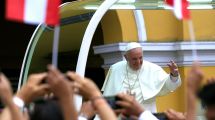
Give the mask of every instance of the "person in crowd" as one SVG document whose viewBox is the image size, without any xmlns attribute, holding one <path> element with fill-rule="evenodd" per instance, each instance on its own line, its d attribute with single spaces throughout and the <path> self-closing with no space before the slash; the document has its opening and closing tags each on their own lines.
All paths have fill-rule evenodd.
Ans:
<svg viewBox="0 0 215 120">
<path fill-rule="evenodd" d="M 207 119 L 208 120 L 215 120 L 215 78 L 212 78 L 207 81 L 209 81 L 208 84 L 203 87 L 198 93 L 198 97 L 201 101 L 203 106 L 205 109 L 205 116 Z"/>
<path fill-rule="evenodd" d="M 41 98 L 39 98 L 30 103 L 28 109 L 29 107 L 28 112 L 30 120 L 64 120 L 64 118 L 61 110 L 60 105 L 59 105 L 57 100 L 53 98 L 47 99 Z"/>
<path fill-rule="evenodd" d="M 156 96 L 165 95 L 175 90 L 181 85 L 181 81 L 177 65 L 174 61 L 170 61 L 168 65 L 170 70 L 170 74 L 168 74 L 159 66 L 155 64 L 145 60 L 143 60 L 143 52 L 142 48 L 140 44 L 135 42 L 130 42 L 126 47 L 124 56 L 126 60 L 125 60 L 118 62 L 111 66 L 109 70 L 102 88 L 103 94 L 104 96 L 115 95 L 121 92 L 126 92 L 130 94 L 130 95 L 134 95 L 136 100 L 144 107 L 144 109 L 148 110 L 152 112 L 156 112 L 156 106 L 155 102 Z"/>
</svg>

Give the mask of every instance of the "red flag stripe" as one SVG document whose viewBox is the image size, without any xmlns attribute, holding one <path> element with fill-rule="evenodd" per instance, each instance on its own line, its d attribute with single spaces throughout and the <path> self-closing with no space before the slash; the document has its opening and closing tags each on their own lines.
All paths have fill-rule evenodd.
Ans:
<svg viewBox="0 0 215 120">
<path fill-rule="evenodd" d="M 186 0 L 165 0 L 165 3 L 173 8 L 174 13 L 177 18 L 180 19 L 190 19 L 190 11 L 188 10 L 189 2 Z"/>
<path fill-rule="evenodd" d="M 174 6 L 174 4 L 173 0 L 165 0 L 166 3 L 171 6 Z"/>
<path fill-rule="evenodd" d="M 186 0 L 182 0 L 182 15 L 184 19 L 190 19 L 190 11 L 188 10 L 189 2 Z"/>
<path fill-rule="evenodd" d="M 21 21 L 19 22 L 23 21 L 24 11 L 24 6 L 25 0 L 6 0 L 6 17 L 7 19 Z"/>
<path fill-rule="evenodd" d="M 47 0 L 47 8 L 46 12 L 47 10 L 45 22 L 50 25 L 55 25 L 59 24 L 59 12 L 58 8 L 60 4 L 60 0 Z"/>
<path fill-rule="evenodd" d="M 6 18 L 10 20 L 16 20 L 14 21 L 24 22 L 30 24 L 34 24 L 45 23 L 52 26 L 60 24 L 59 23 L 59 6 L 61 2 L 61 0 L 39 0 L 41 1 L 35 0 L 6 0 Z M 33 3 L 33 7 L 29 7 L 32 5 Z M 41 6 L 40 4 L 41 2 Z M 39 7 L 38 5 L 39 3 Z M 45 9 L 44 7 L 45 5 Z M 45 1 L 47 2 L 44 2 Z"/>
</svg>

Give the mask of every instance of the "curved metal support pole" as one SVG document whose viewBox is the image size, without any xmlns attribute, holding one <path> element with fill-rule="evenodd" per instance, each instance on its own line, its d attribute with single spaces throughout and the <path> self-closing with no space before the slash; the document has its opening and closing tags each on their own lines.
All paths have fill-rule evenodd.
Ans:
<svg viewBox="0 0 215 120">
<path fill-rule="evenodd" d="M 97 10 L 90 21 L 85 32 L 81 46 L 80 50 L 77 64 L 76 69 L 76 71 L 79 75 L 84 76 L 85 72 L 86 64 L 89 51 L 92 39 L 95 31 L 99 23 L 104 15 L 107 11 L 114 3 L 118 1 L 119 0 L 105 0 Z M 76 107 L 79 111 L 82 102 L 82 98 L 79 96 L 80 97 L 75 97 L 76 105 Z"/>
<path fill-rule="evenodd" d="M 146 27 L 145 26 L 144 17 L 142 13 L 142 10 L 133 10 L 134 15 L 136 23 L 138 34 L 138 38 L 139 40 L 137 41 L 147 41 Z"/>
<path fill-rule="evenodd" d="M 30 62 L 32 61 L 28 60 L 30 56 L 30 58 L 32 58 L 34 50 L 39 38 L 35 40 L 34 37 L 35 39 L 36 34 L 42 34 L 42 32 L 44 29 L 40 31 L 40 29 L 39 28 L 43 25 L 39 24 L 41 25 L 38 25 L 33 34 L 27 47 L 24 57 L 22 64 L 20 75 L 19 77 L 18 88 L 17 90 L 21 90 L 20 89 L 22 85 L 27 79 L 27 77 L 28 71 L 25 70 L 28 70 L 30 66 Z"/>
</svg>

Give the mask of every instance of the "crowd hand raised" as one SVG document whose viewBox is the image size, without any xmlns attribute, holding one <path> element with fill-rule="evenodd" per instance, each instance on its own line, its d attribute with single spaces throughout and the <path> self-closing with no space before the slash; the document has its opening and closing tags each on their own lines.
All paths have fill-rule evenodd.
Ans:
<svg viewBox="0 0 215 120">
<path fill-rule="evenodd" d="M 172 60 L 171 59 L 170 63 L 167 64 L 170 70 L 170 72 L 173 77 L 177 77 L 179 74 L 178 67 L 176 63 Z"/>
<path fill-rule="evenodd" d="M 200 68 L 200 63 L 199 63 L 195 61 L 192 65 L 191 69 L 188 74 L 187 81 L 187 89 L 188 89 L 186 93 L 187 97 L 187 114 L 186 119 L 189 120 L 193 120 L 195 119 L 196 105 L 196 94 L 203 79 L 203 73 Z"/>
<path fill-rule="evenodd" d="M 4 104 L 9 105 L 12 103 L 12 98 L 13 96 L 11 86 L 9 81 L 3 73 L 0 73 L 0 97 Z"/>
<path fill-rule="evenodd" d="M 144 113 L 144 109 L 141 106 L 135 99 L 134 97 L 127 94 L 121 93 L 117 95 L 121 100 L 117 101 L 116 104 L 122 107 L 122 109 L 118 109 L 114 111 L 117 113 L 121 113 L 126 116 L 140 117 L 139 116 L 143 111 Z"/>
<path fill-rule="evenodd" d="M 73 92 L 70 84 L 72 84 L 65 76 L 65 75 L 60 72 L 56 67 L 52 65 L 48 65 L 48 72 L 47 81 L 50 86 L 51 91 L 52 91 L 57 98 L 63 112 L 64 120 L 66 120 L 77 119 L 77 115 L 78 115 L 74 105 L 73 98 Z"/>
<path fill-rule="evenodd" d="M 172 109 L 169 109 L 164 112 L 168 118 L 170 120 L 186 120 L 186 117 L 183 113 L 179 112 L 176 111 Z"/>
<path fill-rule="evenodd" d="M 32 101 L 36 98 L 42 96 L 43 96 L 48 93 L 50 88 L 48 84 L 44 83 L 43 85 L 42 82 L 47 76 L 47 73 L 39 73 L 37 74 L 31 74 L 28 78 L 27 83 L 17 92 L 16 96 L 22 99 L 25 103 L 26 104 L 30 103 Z"/>
<path fill-rule="evenodd" d="M 67 80 L 67 78 L 55 67 L 51 65 L 49 65 L 48 68 L 48 72 L 47 81 L 50 86 L 51 91 L 55 94 L 54 95 L 60 99 L 66 98 L 67 97 L 71 97 L 73 96 L 71 87 L 70 87 L 72 83 Z"/>
<path fill-rule="evenodd" d="M 6 106 L 1 113 L 0 119 L 5 120 L 23 120 L 24 118 L 23 114 L 21 112 L 18 107 L 14 104 L 13 99 L 13 95 L 10 83 L 9 81 L 4 74 L 1 73 L 0 76 L 0 96 L 3 102 Z"/>
<path fill-rule="evenodd" d="M 190 71 L 189 72 L 188 77 L 187 81 L 188 79 L 187 83 L 188 81 L 188 89 L 192 91 L 190 92 L 192 92 L 196 93 L 203 79 L 203 73 L 200 68 L 200 63 L 198 62 L 194 62 L 192 66 Z"/>
<path fill-rule="evenodd" d="M 67 72 L 67 76 L 74 81 L 73 88 L 74 88 L 74 92 L 81 95 L 87 99 L 90 100 L 94 99 L 94 98 L 102 96 L 102 95 L 99 89 L 93 81 L 87 78 L 85 78 L 81 76 L 76 73 L 72 72 Z"/>
</svg>

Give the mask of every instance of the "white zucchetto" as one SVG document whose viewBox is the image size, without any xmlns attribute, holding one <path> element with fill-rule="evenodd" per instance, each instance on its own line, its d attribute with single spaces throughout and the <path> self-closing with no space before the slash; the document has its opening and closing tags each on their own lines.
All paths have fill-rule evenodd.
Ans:
<svg viewBox="0 0 215 120">
<path fill-rule="evenodd" d="M 136 48 L 142 48 L 142 47 L 139 43 L 133 42 L 129 43 L 128 43 L 125 49 L 125 52 L 129 52 L 128 51 L 133 49 Z"/>
</svg>

